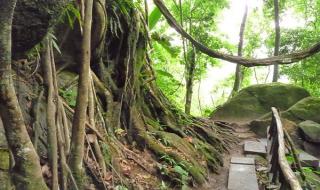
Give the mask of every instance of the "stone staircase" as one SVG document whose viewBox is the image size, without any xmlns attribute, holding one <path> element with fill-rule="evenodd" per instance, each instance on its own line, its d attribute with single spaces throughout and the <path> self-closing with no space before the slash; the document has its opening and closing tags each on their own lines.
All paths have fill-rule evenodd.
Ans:
<svg viewBox="0 0 320 190">
<path fill-rule="evenodd" d="M 228 190 L 259 190 L 259 188 L 256 173 L 255 159 L 254 155 L 257 155 L 266 156 L 267 150 L 267 143 L 266 139 L 260 139 L 257 141 L 245 141 L 244 144 L 244 152 L 245 156 L 241 157 L 232 157 L 230 163 L 229 173 L 228 180 Z"/>
<path fill-rule="evenodd" d="M 257 139 L 256 141 L 250 140 L 246 140 L 243 145 L 244 151 L 244 156 L 237 156 L 231 157 L 230 164 L 228 180 L 228 190 L 259 190 L 259 187 L 257 179 L 256 171 L 255 156 L 259 155 L 265 157 L 267 154 L 267 139 Z M 320 169 L 320 160 L 311 155 L 299 149 L 299 153 L 298 157 L 303 167 L 311 167 L 315 168 Z"/>
</svg>

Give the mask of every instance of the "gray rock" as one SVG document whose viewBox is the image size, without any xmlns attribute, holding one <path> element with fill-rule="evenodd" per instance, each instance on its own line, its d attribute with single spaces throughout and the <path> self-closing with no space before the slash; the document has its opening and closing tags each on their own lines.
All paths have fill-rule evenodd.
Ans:
<svg viewBox="0 0 320 190">
<path fill-rule="evenodd" d="M 303 147 L 302 147 L 307 153 L 311 154 L 319 159 L 320 159 L 320 146 L 318 144 L 314 143 L 310 143 L 306 141 L 303 142 Z"/>
<path fill-rule="evenodd" d="M 298 124 L 299 129 L 300 129 L 305 140 L 309 142 L 316 143 L 320 143 L 320 124 L 313 121 L 308 120 L 303 122 L 302 122 Z"/>
<path fill-rule="evenodd" d="M 315 157 L 305 152 L 301 151 L 299 154 L 299 160 L 300 160 L 303 167 L 311 167 L 318 168 L 319 166 L 319 160 Z"/>
</svg>

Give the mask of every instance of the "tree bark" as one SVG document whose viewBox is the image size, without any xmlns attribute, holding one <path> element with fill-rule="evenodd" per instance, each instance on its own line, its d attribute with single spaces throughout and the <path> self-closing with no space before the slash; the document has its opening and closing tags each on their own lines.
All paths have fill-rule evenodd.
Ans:
<svg viewBox="0 0 320 190">
<path fill-rule="evenodd" d="M 279 55 L 280 41 L 280 31 L 279 14 L 279 0 L 274 0 L 274 14 L 275 32 L 275 43 L 274 52 L 274 56 L 278 56 Z M 279 78 L 279 64 L 275 64 L 274 66 L 273 81 L 273 82 L 277 82 Z"/>
<path fill-rule="evenodd" d="M 193 45 L 189 46 L 186 42 L 186 41 L 182 36 L 183 48 L 183 54 L 185 62 L 185 70 L 186 76 L 185 74 L 186 84 L 186 94 L 185 109 L 185 113 L 190 114 L 191 110 L 192 101 L 193 89 L 194 78 L 196 62 L 196 54 L 195 49 Z M 181 25 L 183 28 L 183 15 L 182 4 L 181 0 L 179 2 L 180 9 Z M 190 12 L 189 23 L 189 29 L 191 33 L 192 31 L 192 12 Z M 187 51 L 188 47 L 190 47 L 190 56 L 187 56 Z"/>
<path fill-rule="evenodd" d="M 191 108 L 192 99 L 193 91 L 194 78 L 195 72 L 196 60 L 195 58 L 196 54 L 194 46 L 192 46 L 191 54 L 189 59 L 188 60 L 185 64 L 186 64 L 186 96 L 185 109 L 185 113 L 190 114 Z"/>
<path fill-rule="evenodd" d="M 83 161 L 84 151 L 85 129 L 85 125 L 87 117 L 88 98 L 88 94 L 90 85 L 90 80 L 89 76 L 90 72 L 91 50 L 91 34 L 92 18 L 93 0 L 86 0 L 84 6 L 85 12 L 83 18 L 84 18 L 83 25 L 83 32 L 81 48 L 81 66 L 79 76 L 78 92 L 76 104 L 75 112 L 73 120 L 72 129 L 71 149 L 69 161 L 70 163 L 70 168 L 74 175 L 76 181 L 79 188 L 82 189 L 83 183 Z"/>
<path fill-rule="evenodd" d="M 45 46 L 44 51 L 42 56 L 43 60 L 42 64 L 43 66 L 44 83 L 45 83 L 47 95 L 47 112 L 48 144 L 48 155 L 50 166 L 52 173 L 52 183 L 51 190 L 58 190 L 58 156 L 57 133 L 57 123 L 56 119 L 57 109 L 57 98 L 55 95 L 55 90 L 53 78 L 53 74 L 52 64 L 52 60 L 50 39 L 45 39 Z"/>
<path fill-rule="evenodd" d="M 265 66 L 277 64 L 290 64 L 301 60 L 311 56 L 319 52 L 320 52 L 320 43 L 317 43 L 309 48 L 301 51 L 297 51 L 287 55 L 275 56 L 267 58 L 256 59 L 250 58 L 245 58 L 237 56 L 226 54 L 213 50 L 197 41 L 180 26 L 167 8 L 164 4 L 162 0 L 153 0 L 156 5 L 160 10 L 165 17 L 170 26 L 174 28 L 178 33 L 190 41 L 198 50 L 207 55 L 211 57 L 220 59 L 234 63 L 237 63 L 247 67 L 260 66 Z"/>
<path fill-rule="evenodd" d="M 238 51 L 238 56 L 241 57 L 242 57 L 243 48 L 244 34 L 246 23 L 248 11 L 248 7 L 246 4 L 245 9 L 245 11 L 243 16 L 240 28 L 239 38 Z M 235 80 L 233 89 L 231 95 L 231 97 L 237 92 L 239 91 L 241 85 L 242 79 L 243 81 L 243 76 L 242 72 L 243 72 L 240 64 L 237 64 L 236 69 L 235 76 Z"/>
<path fill-rule="evenodd" d="M 24 189 L 29 190 L 33 189 L 46 190 L 47 188 L 42 175 L 39 158 L 33 146 L 30 138 L 27 132 L 20 106 L 19 105 L 13 84 L 11 64 L 11 57 L 12 55 L 11 50 L 12 46 L 11 42 L 12 38 L 11 34 L 12 32 L 12 22 L 14 9 L 16 4 L 16 0 L 1 0 L 0 3 L 0 73 L 0 112 L 9 146 L 13 154 L 15 163 L 13 170 L 15 179 L 13 180 L 17 189 Z"/>
</svg>

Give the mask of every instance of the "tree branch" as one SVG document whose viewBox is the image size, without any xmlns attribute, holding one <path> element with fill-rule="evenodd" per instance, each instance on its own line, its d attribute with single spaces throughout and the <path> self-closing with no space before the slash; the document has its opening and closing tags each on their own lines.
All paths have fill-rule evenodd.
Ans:
<svg viewBox="0 0 320 190">
<path fill-rule="evenodd" d="M 320 43 L 318 43 L 305 50 L 294 52 L 290 54 L 278 56 L 275 56 L 268 58 L 257 59 L 247 58 L 226 54 L 213 50 L 197 41 L 180 26 L 167 8 L 164 4 L 162 0 L 153 0 L 155 4 L 160 10 L 165 17 L 170 26 L 174 28 L 177 32 L 185 38 L 189 40 L 198 50 L 207 55 L 211 57 L 220 59 L 234 63 L 237 63 L 247 67 L 258 66 L 266 66 L 276 64 L 290 64 L 301 60 L 311 56 L 319 52 L 320 50 Z"/>
</svg>

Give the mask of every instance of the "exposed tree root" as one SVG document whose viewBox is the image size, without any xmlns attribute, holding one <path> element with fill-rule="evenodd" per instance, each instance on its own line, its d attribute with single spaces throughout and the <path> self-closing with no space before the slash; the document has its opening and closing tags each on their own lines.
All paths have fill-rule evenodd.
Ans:
<svg viewBox="0 0 320 190">
<path fill-rule="evenodd" d="M 77 189 L 82 190 L 85 186 L 94 184 L 98 189 L 109 189 L 121 184 L 134 188 L 130 180 L 135 177 L 135 171 L 129 163 L 134 163 L 135 167 L 155 178 L 166 180 L 172 185 L 201 185 L 207 183 L 208 172 L 218 172 L 218 168 L 223 165 L 222 154 L 230 148 L 231 144 L 236 142 L 231 129 L 215 125 L 212 121 L 194 117 L 185 114 L 170 103 L 160 90 L 156 86 L 154 81 L 155 77 L 147 53 L 148 38 L 143 16 L 128 5 L 127 15 L 117 8 L 116 2 L 106 5 L 105 10 L 101 9 L 102 1 L 94 6 L 94 14 L 98 14 L 94 20 L 93 27 L 98 35 L 93 37 L 92 59 L 88 82 L 88 96 L 84 101 L 88 101 L 88 106 L 81 120 L 85 128 L 83 148 L 83 157 L 81 166 L 85 169 L 86 175 L 85 184 L 80 184 L 78 174 L 73 170 L 80 165 L 73 165 L 70 169 L 67 161 L 72 162 L 76 150 L 72 150 L 70 136 L 77 132 L 75 128 L 70 135 L 71 128 L 70 124 L 75 113 L 74 108 L 63 95 L 57 93 L 63 91 L 58 85 L 59 78 L 52 60 L 50 79 L 50 93 L 46 94 L 49 102 L 46 116 L 48 120 L 47 127 L 50 147 L 55 143 L 59 166 L 51 167 L 50 171 L 59 175 L 58 182 L 54 179 L 61 189 Z M 80 30 L 70 30 L 68 36 L 64 36 L 64 41 L 61 55 L 55 56 L 66 56 L 78 58 L 77 51 L 70 51 L 65 45 L 73 45 L 73 36 L 79 36 Z M 65 70 L 76 72 L 67 66 L 59 71 L 59 76 L 64 74 Z M 151 156 L 148 161 L 139 153 L 147 152 Z M 77 148 L 77 143 L 73 142 L 73 148 Z M 98 25 L 102 20 L 107 23 Z M 58 141 L 52 142 L 53 136 Z M 53 56 L 52 49 L 49 53 Z M 46 181 L 51 185 L 51 180 Z M 78 48 L 75 44 L 72 48 Z M 48 123 L 51 118 L 52 123 Z M 46 162 L 46 158 L 41 158 Z M 79 84 L 75 83 L 73 87 Z"/>
</svg>

